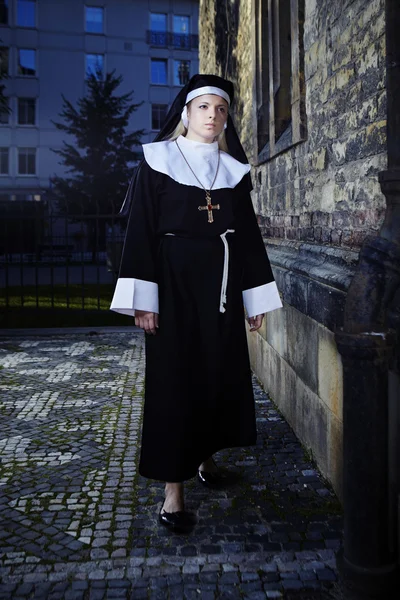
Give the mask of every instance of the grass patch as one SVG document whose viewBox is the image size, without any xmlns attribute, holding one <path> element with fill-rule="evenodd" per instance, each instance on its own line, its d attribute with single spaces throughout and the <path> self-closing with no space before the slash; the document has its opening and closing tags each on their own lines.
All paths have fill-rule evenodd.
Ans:
<svg viewBox="0 0 400 600">
<path fill-rule="evenodd" d="M 92 284 L 90 285 L 72 285 L 38 286 L 10 287 L 7 291 L 7 300 L 4 296 L 0 300 L 0 328 L 10 329 L 15 328 L 49 327 L 134 326 L 134 318 L 113 312 L 109 310 L 114 290 L 114 284 Z"/>
<path fill-rule="evenodd" d="M 84 285 L 72 284 L 68 286 L 61 285 L 10 287 L 7 290 L 7 300 L 4 296 L 0 300 L 0 308 L 7 309 L 24 308 L 69 309 L 108 310 L 110 305 L 115 286 L 112 284 L 90 284 Z"/>
<path fill-rule="evenodd" d="M 134 319 L 128 316 L 119 314 L 108 310 L 97 311 L 66 309 L 65 310 L 59 309 L 10 309 L 0 315 L 0 329 L 31 328 L 46 328 L 53 327 L 57 328 L 72 327 L 96 327 L 119 326 L 134 326 Z"/>
</svg>

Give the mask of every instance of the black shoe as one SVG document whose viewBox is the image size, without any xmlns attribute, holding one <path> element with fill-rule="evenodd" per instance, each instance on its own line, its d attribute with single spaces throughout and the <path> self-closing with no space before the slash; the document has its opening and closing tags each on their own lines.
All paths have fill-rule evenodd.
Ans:
<svg viewBox="0 0 400 600">
<path fill-rule="evenodd" d="M 167 512 L 162 507 L 159 514 L 159 522 L 164 526 L 170 530 L 174 532 L 181 533 L 186 533 L 192 530 L 196 523 L 196 519 L 192 514 L 185 511 Z"/>
<path fill-rule="evenodd" d="M 211 488 L 222 488 L 236 483 L 238 479 L 237 474 L 227 471 L 214 471 L 216 472 L 198 470 L 197 476 L 200 483 L 205 486 Z"/>
</svg>

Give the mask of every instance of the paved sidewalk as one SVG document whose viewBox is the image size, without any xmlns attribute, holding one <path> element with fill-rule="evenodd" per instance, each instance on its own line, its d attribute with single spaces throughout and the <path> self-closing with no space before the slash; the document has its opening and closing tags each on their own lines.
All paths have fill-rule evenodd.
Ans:
<svg viewBox="0 0 400 600">
<path fill-rule="evenodd" d="M 340 507 L 329 486 L 314 468 L 292 431 L 255 380 L 259 439 L 256 447 L 219 452 L 218 462 L 241 473 L 240 483 L 227 491 L 209 491 L 194 480 L 187 483 L 187 506 L 198 513 L 198 527 L 189 535 L 172 535 L 158 525 L 157 516 L 163 497 L 163 484 L 141 478 L 137 472 L 139 440 L 143 403 L 144 341 L 142 333 L 108 333 L 0 339 L 0 599 L 40 598 L 69 600 L 114 598 L 193 599 L 330 598 L 336 575 L 335 553 L 341 545 L 342 527 Z"/>
</svg>

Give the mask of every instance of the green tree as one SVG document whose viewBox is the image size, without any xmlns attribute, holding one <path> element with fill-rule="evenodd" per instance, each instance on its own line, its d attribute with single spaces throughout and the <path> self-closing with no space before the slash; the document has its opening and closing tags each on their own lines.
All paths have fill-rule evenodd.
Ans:
<svg viewBox="0 0 400 600">
<path fill-rule="evenodd" d="M 52 150 L 61 158 L 60 163 L 66 167 L 67 177 L 54 176 L 51 180 L 53 193 L 58 201 L 59 209 L 76 221 L 86 221 L 91 240 L 92 252 L 96 251 L 99 242 L 103 245 L 107 220 L 106 215 L 115 214 L 122 204 L 132 173 L 132 164 L 140 158 L 138 148 L 144 130 L 138 130 L 131 133 L 126 132 L 131 115 L 142 103 L 132 103 L 133 91 L 119 96 L 115 93 L 122 81 L 122 76 L 116 76 L 114 71 L 102 78 L 100 71 L 89 75 L 87 82 L 88 88 L 87 94 L 78 100 L 76 109 L 63 95 L 63 107 L 59 115 L 63 122 L 53 122 L 57 129 L 73 137 L 74 141 L 63 141 L 63 148 Z M 93 215 L 102 216 L 94 220 Z"/>
</svg>

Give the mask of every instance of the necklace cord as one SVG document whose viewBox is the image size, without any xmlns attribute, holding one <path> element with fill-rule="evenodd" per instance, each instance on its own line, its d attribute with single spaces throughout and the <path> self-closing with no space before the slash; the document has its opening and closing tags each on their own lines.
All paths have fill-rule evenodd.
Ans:
<svg viewBox="0 0 400 600">
<path fill-rule="evenodd" d="M 218 147 L 218 159 L 216 171 L 214 178 L 210 187 L 208 191 L 206 188 L 201 182 L 198 178 L 193 170 L 190 165 L 182 151 L 176 139 L 175 142 L 182 156 L 190 170 L 200 185 L 204 190 L 206 193 L 211 191 L 215 183 L 219 169 L 220 161 L 220 150 Z"/>
</svg>

